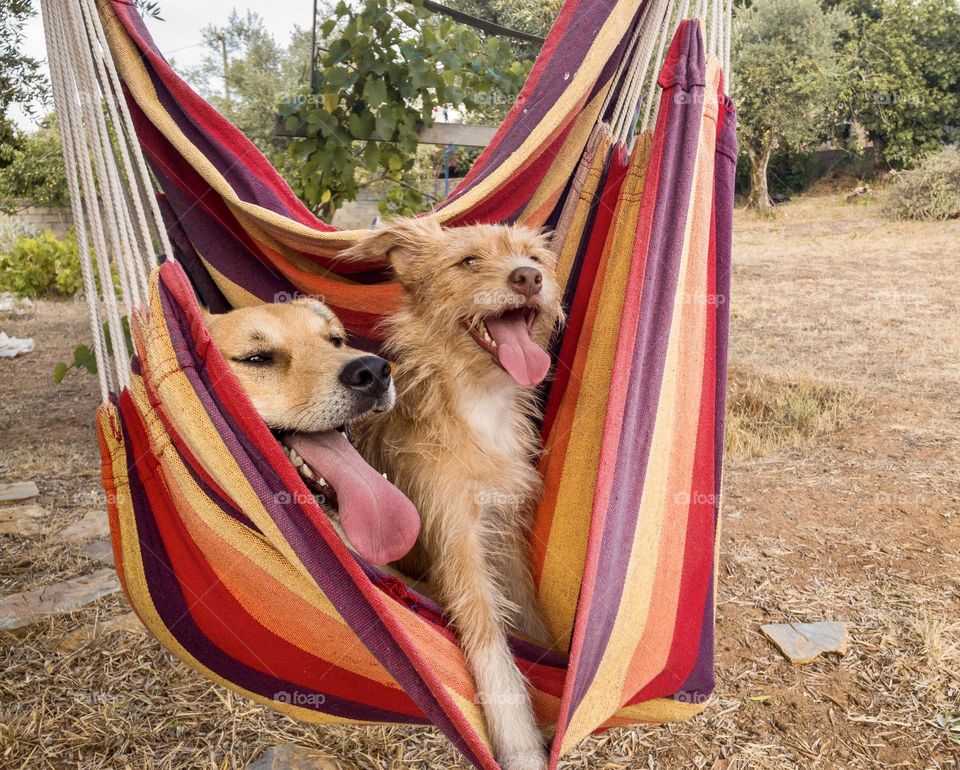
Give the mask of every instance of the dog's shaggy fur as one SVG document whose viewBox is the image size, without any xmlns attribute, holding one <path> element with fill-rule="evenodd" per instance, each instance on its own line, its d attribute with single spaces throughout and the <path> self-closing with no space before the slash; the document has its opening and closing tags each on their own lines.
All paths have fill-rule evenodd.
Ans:
<svg viewBox="0 0 960 770">
<path fill-rule="evenodd" d="M 387 257 L 406 293 L 400 308 L 388 318 L 387 355 L 393 360 L 398 392 L 397 406 L 392 412 L 359 422 L 354 433 L 363 456 L 398 485 L 418 507 L 423 525 L 416 547 L 400 564 L 402 571 L 418 579 L 427 573 L 457 631 L 484 706 L 489 733 L 502 766 L 508 770 L 539 770 L 546 766 L 546 755 L 522 675 L 516 666 L 506 641 L 507 626 L 548 644 L 548 635 L 538 610 L 530 572 L 528 535 L 533 512 L 541 494 L 542 480 L 533 463 L 540 449 L 534 420 L 538 412 L 535 388 L 521 385 L 497 363 L 484 321 L 521 307 L 533 312 L 529 337 L 543 349 L 562 316 L 561 298 L 555 275 L 555 258 L 544 235 L 526 228 L 488 225 L 447 229 L 431 219 L 397 221 L 363 239 L 345 253 L 345 257 Z M 520 268 L 537 282 L 536 292 L 522 292 L 515 286 Z"/>
</svg>

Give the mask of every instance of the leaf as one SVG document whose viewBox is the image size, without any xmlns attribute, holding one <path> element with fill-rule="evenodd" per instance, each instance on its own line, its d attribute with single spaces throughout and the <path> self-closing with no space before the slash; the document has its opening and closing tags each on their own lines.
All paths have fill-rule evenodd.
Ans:
<svg viewBox="0 0 960 770">
<path fill-rule="evenodd" d="M 375 120 L 373 116 L 369 111 L 359 113 L 355 113 L 351 114 L 348 120 L 348 126 L 353 137 L 357 139 L 366 140 L 371 137 L 375 128 Z"/>
<path fill-rule="evenodd" d="M 377 78 L 368 79 L 364 87 L 363 96 L 369 106 L 374 108 L 379 107 L 387 102 L 387 88 L 384 80 Z"/>
<path fill-rule="evenodd" d="M 70 367 L 64 362 L 58 362 L 54 369 L 53 378 L 55 383 L 61 384 Z"/>
</svg>

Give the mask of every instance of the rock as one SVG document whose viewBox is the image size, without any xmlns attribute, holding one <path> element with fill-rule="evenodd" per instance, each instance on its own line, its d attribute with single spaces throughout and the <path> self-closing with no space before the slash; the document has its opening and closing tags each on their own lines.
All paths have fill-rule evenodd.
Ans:
<svg viewBox="0 0 960 770">
<path fill-rule="evenodd" d="M 37 503 L 28 503 L 24 505 L 14 505 L 0 506 L 0 534 L 36 535 L 43 531 L 43 521 L 47 515 L 47 511 Z"/>
<path fill-rule="evenodd" d="M 98 539 L 90 542 L 82 547 L 80 553 L 84 556 L 100 564 L 110 566 L 114 565 L 114 558 L 113 549 L 111 541 L 103 539 Z"/>
<path fill-rule="evenodd" d="M 347 770 L 346 766 L 340 764 L 315 750 L 292 744 L 281 744 L 269 748 L 247 766 L 245 770 Z"/>
<path fill-rule="evenodd" d="M 98 636 L 105 636 L 117 632 L 129 632 L 145 634 L 147 630 L 134 612 L 130 611 L 124 615 L 118 616 L 107 621 L 87 625 L 63 637 L 57 645 L 57 650 L 63 652 L 71 652 L 81 647 Z"/>
<path fill-rule="evenodd" d="M 847 625 L 841 622 L 817 622 L 810 623 L 770 624 L 761 626 L 762 633 L 793 663 L 800 664 L 809 663 L 823 653 L 832 653 L 845 654 L 848 646 Z"/>
<path fill-rule="evenodd" d="M 102 569 L 76 580 L 49 585 L 0 598 L 0 630 L 11 630 L 27 626 L 39 621 L 48 616 L 73 611 L 101 597 L 120 591 L 121 587 L 114 569 Z"/>
<path fill-rule="evenodd" d="M 60 543 L 75 544 L 98 538 L 102 539 L 108 537 L 110 533 L 108 516 L 105 511 L 93 510 L 88 512 L 78 521 L 62 530 L 55 536 L 54 541 Z"/>
<path fill-rule="evenodd" d="M 9 503 L 14 503 L 34 499 L 39 495 L 39 491 L 35 483 L 31 481 L 29 482 L 17 482 L 0 484 L 0 504 Z"/>
</svg>

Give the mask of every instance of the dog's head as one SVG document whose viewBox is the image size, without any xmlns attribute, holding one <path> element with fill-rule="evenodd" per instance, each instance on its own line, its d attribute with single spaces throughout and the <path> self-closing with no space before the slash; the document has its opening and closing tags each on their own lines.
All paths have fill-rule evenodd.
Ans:
<svg viewBox="0 0 960 770">
<path fill-rule="evenodd" d="M 386 258 L 409 295 L 414 313 L 428 326 L 428 341 L 439 349 L 461 351 L 475 364 L 503 369 L 518 385 L 531 386 L 543 381 L 551 362 L 544 348 L 557 322 L 562 318 L 561 292 L 556 279 L 556 259 L 543 232 L 520 226 L 478 225 L 444 229 L 435 218 L 400 219 L 365 237 L 343 253 L 344 257 Z"/>
<path fill-rule="evenodd" d="M 372 563 L 385 564 L 405 556 L 416 541 L 420 524 L 417 510 L 401 492 L 362 460 L 340 428 L 366 413 L 387 411 L 393 407 L 396 395 L 388 362 L 347 346 L 344 328 L 334 314 L 320 301 L 304 298 L 290 303 L 262 305 L 234 310 L 225 314 L 204 316 L 213 340 L 266 424 L 278 434 L 292 461 L 317 492 L 332 500 L 335 493 L 340 522 L 349 543 Z"/>
<path fill-rule="evenodd" d="M 207 316 L 208 329 L 241 385 L 268 426 L 276 431 L 319 432 L 338 428 L 367 413 L 387 411 L 394 405 L 395 393 L 388 361 L 347 346 L 345 330 L 337 317 L 321 302 L 307 297 L 288 303 L 266 304 L 238 309 L 225 314 Z"/>
</svg>

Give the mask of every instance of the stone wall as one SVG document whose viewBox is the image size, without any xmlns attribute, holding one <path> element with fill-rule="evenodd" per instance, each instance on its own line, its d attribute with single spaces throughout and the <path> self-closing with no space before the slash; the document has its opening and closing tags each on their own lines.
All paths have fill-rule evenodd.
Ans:
<svg viewBox="0 0 960 770">
<path fill-rule="evenodd" d="M 18 200 L 13 202 L 16 208 L 13 214 L 17 218 L 43 230 L 49 230 L 62 239 L 73 225 L 72 215 L 69 208 L 64 208 L 36 205 L 27 200 Z"/>
</svg>

